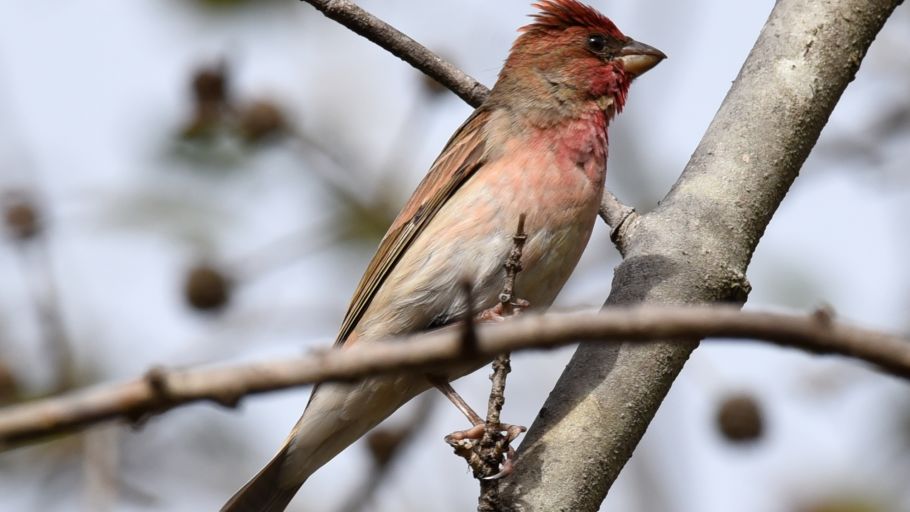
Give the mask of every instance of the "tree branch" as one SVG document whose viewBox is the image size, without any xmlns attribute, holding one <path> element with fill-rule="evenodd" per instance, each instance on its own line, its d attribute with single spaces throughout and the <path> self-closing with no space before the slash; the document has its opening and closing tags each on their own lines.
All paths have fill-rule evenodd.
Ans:
<svg viewBox="0 0 910 512">
<path fill-rule="evenodd" d="M 182 405 L 200 401 L 211 401 L 233 408 L 244 396 L 325 381 L 349 381 L 372 375 L 407 371 L 425 373 L 465 360 L 460 329 L 454 327 L 387 342 L 359 343 L 344 351 L 328 350 L 297 358 L 230 366 L 167 370 L 157 369 L 141 378 L 122 383 L 104 385 L 0 409 L 0 449 L 8 449 L 16 444 L 54 434 L 69 432 L 103 421 L 118 418 L 134 421 Z M 667 338 L 690 339 L 712 337 L 759 339 L 816 353 L 846 355 L 874 364 L 895 375 L 910 379 L 910 340 L 876 331 L 851 326 L 832 320 L 828 314 L 797 315 L 740 311 L 730 306 L 672 307 L 612 308 L 598 312 L 522 316 L 506 322 L 477 325 L 476 355 L 480 359 L 489 359 L 498 354 L 521 349 L 554 347 L 580 341 L 642 341 Z"/>
<path fill-rule="evenodd" d="M 503 461 L 503 456 L 507 451 L 512 440 L 511 434 L 504 433 L 500 418 L 505 401 L 505 391 L 507 376 L 511 369 L 509 351 L 497 355 L 492 364 L 493 374 L 489 377 L 492 383 L 483 435 L 479 444 L 479 454 L 484 466 L 483 471 L 475 471 L 475 478 L 480 479 L 480 493 L 477 512 L 495 511 L 499 511 L 499 482 L 496 476 Z M 512 238 L 513 246 L 503 266 L 506 276 L 502 291 L 499 296 L 500 302 L 504 316 L 517 313 L 512 304 L 515 299 L 515 283 L 518 273 L 523 270 L 521 261 L 524 245 L 528 237 L 525 231 L 526 213 L 520 214 L 516 231 Z"/>
<path fill-rule="evenodd" d="M 895 0 L 778 0 L 749 57 L 683 174 L 659 206 L 623 230 L 625 259 L 615 270 L 612 290 L 606 304 L 611 307 L 641 303 L 674 304 L 746 301 L 750 287 L 744 275 L 759 240 L 814 144 L 842 92 L 853 78 L 869 45 L 899 2 Z M 502 495 L 511 497 L 512 510 L 553 510 L 596 511 L 633 451 L 700 336 L 684 335 L 677 341 L 678 332 L 651 344 L 587 344 L 579 347 L 522 443 L 515 472 L 505 483 Z"/>
<path fill-rule="evenodd" d="M 604 189 L 599 210 L 599 215 L 606 224 L 611 227 L 610 239 L 616 245 L 621 254 L 625 255 L 625 245 L 626 238 L 623 234 L 629 227 L 629 226 L 638 216 L 634 208 L 623 203 L 608 189 Z"/>
<path fill-rule="evenodd" d="M 343 25 L 358 34 L 368 39 L 437 81 L 475 108 L 481 104 L 490 91 L 485 86 L 456 67 L 385 22 L 364 10 L 349 0 L 304 0 L 320 11 L 327 17 Z"/>
</svg>

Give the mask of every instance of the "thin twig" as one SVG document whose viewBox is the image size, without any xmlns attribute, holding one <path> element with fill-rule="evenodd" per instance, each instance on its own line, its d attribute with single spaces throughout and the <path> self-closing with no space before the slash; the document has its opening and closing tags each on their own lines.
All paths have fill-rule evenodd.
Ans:
<svg viewBox="0 0 910 512">
<path fill-rule="evenodd" d="M 52 259 L 52 253 L 47 226 L 42 225 L 44 221 L 39 221 L 38 227 L 29 240 L 19 239 L 16 243 L 23 269 L 29 280 L 29 289 L 44 350 L 46 351 L 54 380 L 51 388 L 55 394 L 72 387 L 76 372 L 74 356 L 61 309 L 58 282 Z M 33 198 L 27 199 L 20 198 L 21 204 L 37 212 L 40 205 Z"/>
<path fill-rule="evenodd" d="M 364 10 L 349 0 L 304 0 L 319 10 L 327 17 L 341 24 L 385 49 L 422 72 L 431 77 L 453 92 L 474 108 L 479 106 L 490 92 L 486 87 L 453 65 L 388 24 Z"/>
<path fill-rule="evenodd" d="M 526 213 L 522 213 L 519 217 L 517 229 L 515 235 L 513 235 L 513 244 L 504 266 L 506 273 L 505 281 L 499 298 L 502 308 L 504 317 L 513 312 L 513 306 L 512 302 L 514 295 L 515 281 L 518 273 L 522 270 L 521 259 L 523 249 L 527 236 L 525 232 Z"/>
<path fill-rule="evenodd" d="M 478 512 L 494 512 L 498 510 L 500 479 L 496 477 L 511 439 L 508 434 L 503 433 L 503 427 L 500 420 L 501 411 L 505 401 L 505 388 L 507 376 L 511 369 L 509 352 L 498 355 L 492 363 L 493 372 L 490 377 L 492 384 L 489 400 L 487 417 L 483 435 L 478 446 L 479 460 L 483 468 L 483 474 L 474 473 L 480 482 L 480 494 L 478 500 Z"/>
<path fill-rule="evenodd" d="M 85 434 L 83 446 L 84 454 L 83 461 L 84 471 L 85 498 L 88 510 L 99 512 L 114 510 L 114 506 L 121 491 L 120 475 L 121 427 L 111 425 L 104 428 L 93 429 Z"/>
<path fill-rule="evenodd" d="M 497 510 L 499 480 L 486 478 L 497 474 L 502 463 L 504 454 L 511 440 L 508 435 L 504 434 L 500 419 L 505 400 L 505 389 L 507 376 L 511 369 L 509 352 L 504 352 L 495 358 L 492 365 L 493 372 L 491 376 L 492 385 L 488 403 L 488 409 L 483 436 L 479 444 L 479 456 L 483 466 L 480 476 L 475 471 L 475 476 L 481 477 L 480 482 L 481 490 L 478 503 L 478 512 L 491 512 Z M 524 245 L 527 239 L 525 231 L 526 214 L 522 213 L 519 217 L 517 229 L 514 235 L 512 247 L 504 265 L 506 275 L 502 291 L 499 297 L 504 316 L 514 313 L 513 301 L 515 297 L 515 283 L 518 273 L 522 271 L 521 259 Z"/>
<path fill-rule="evenodd" d="M 73 431 L 103 421 L 118 418 L 130 419 L 160 413 L 178 406 L 199 401 L 210 401 L 229 407 L 236 405 L 244 396 L 320 382 L 356 380 L 371 375 L 408 372 L 426 374 L 440 371 L 456 362 L 463 362 L 462 333 L 457 329 L 441 329 L 387 343 L 359 343 L 344 351 L 327 350 L 305 356 L 229 366 L 157 371 L 154 377 L 98 386 L 0 409 L 0 449 L 45 436 Z M 477 358 L 492 357 L 500 353 L 529 348 L 549 348 L 582 341 L 610 342 L 718 338 L 760 340 L 822 354 L 840 354 L 869 362 L 894 375 L 910 380 L 910 339 L 877 331 L 851 326 L 824 315 L 804 315 L 743 311 L 731 306 L 651 306 L 616 307 L 597 312 L 524 315 L 509 322 L 477 324 Z"/>
</svg>

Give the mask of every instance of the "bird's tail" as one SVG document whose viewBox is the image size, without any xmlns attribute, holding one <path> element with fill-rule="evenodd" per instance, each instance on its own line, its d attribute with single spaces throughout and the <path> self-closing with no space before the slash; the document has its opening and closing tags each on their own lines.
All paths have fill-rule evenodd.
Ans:
<svg viewBox="0 0 910 512">
<path fill-rule="evenodd" d="M 288 486 L 283 478 L 282 469 L 289 452 L 287 444 L 264 468 L 230 498 L 226 504 L 221 508 L 221 512 L 283 512 L 291 500 L 302 485 L 303 480 Z"/>
<path fill-rule="evenodd" d="M 289 435 L 283 447 L 270 462 L 223 506 L 221 512 L 282 512 L 307 478 L 315 471 L 393 412 L 405 402 L 429 386 L 429 381 L 422 377 L 384 377 L 368 379 L 355 384 L 332 383 L 319 385 L 297 424 Z"/>
<path fill-rule="evenodd" d="M 350 417 L 345 416 L 345 409 L 337 405 L 348 400 L 354 410 L 363 411 L 366 404 L 370 403 L 370 393 L 358 392 L 357 385 L 333 384 L 322 384 L 315 390 L 302 416 L 289 435 L 281 449 L 264 468 L 245 485 L 222 507 L 221 512 L 282 512 L 309 476 L 398 407 L 399 403 L 388 403 L 381 411 Z M 383 381 L 377 379 L 376 384 L 381 386 Z"/>
</svg>

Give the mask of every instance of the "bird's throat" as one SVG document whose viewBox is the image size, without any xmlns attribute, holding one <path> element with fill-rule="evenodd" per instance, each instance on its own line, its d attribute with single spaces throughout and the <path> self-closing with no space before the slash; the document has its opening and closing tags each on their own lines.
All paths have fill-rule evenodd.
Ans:
<svg viewBox="0 0 910 512">
<path fill-rule="evenodd" d="M 613 95 L 606 95 L 598 97 L 595 101 L 597 105 L 602 111 L 606 112 L 613 107 L 615 101 Z"/>
</svg>

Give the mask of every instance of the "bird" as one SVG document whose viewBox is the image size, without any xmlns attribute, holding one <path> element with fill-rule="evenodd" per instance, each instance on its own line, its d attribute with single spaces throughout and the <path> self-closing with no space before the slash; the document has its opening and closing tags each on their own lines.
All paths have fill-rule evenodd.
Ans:
<svg viewBox="0 0 910 512">
<path fill-rule="evenodd" d="M 608 147 L 607 126 L 624 107 L 631 82 L 667 57 L 659 50 L 626 36 L 603 13 L 577 0 L 541 0 L 533 4 L 532 22 L 522 27 L 486 100 L 457 129 L 388 230 L 357 287 L 334 343 L 336 350 L 458 323 L 468 311 L 483 312 L 484 318 L 502 319 L 499 295 L 504 279 L 503 264 L 511 248 L 515 220 L 524 215 L 526 239 L 514 288 L 529 310 L 543 310 L 550 306 L 576 266 L 593 230 L 604 188 Z M 460 400 L 448 382 L 481 367 L 474 364 L 443 375 L 396 375 L 372 377 L 352 383 L 319 383 L 299 420 L 272 460 L 225 504 L 221 512 L 282 512 L 309 476 L 413 397 L 435 386 L 456 403 Z M 463 293 L 462 283 L 467 283 L 471 293 Z"/>
</svg>

